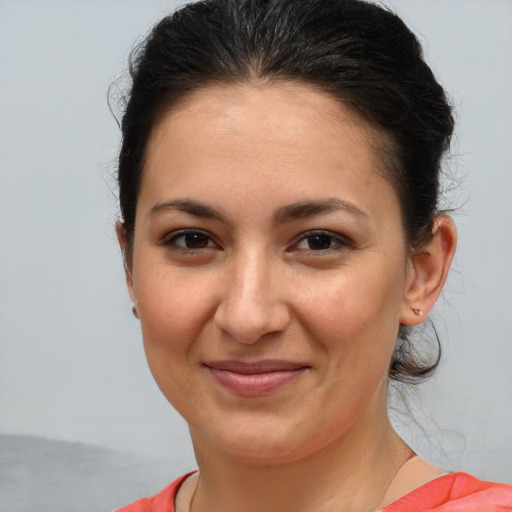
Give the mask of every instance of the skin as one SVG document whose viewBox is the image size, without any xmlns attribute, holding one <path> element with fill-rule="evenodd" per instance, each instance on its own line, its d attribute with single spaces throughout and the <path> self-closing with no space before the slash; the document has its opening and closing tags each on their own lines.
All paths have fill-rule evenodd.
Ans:
<svg viewBox="0 0 512 512">
<path fill-rule="evenodd" d="M 151 371 L 162 392 L 188 422 L 201 475 L 194 500 L 194 511 L 306 511 L 351 510 L 367 512 L 381 506 L 392 478 L 412 453 L 393 431 L 386 412 L 387 372 L 400 324 L 413 325 L 423 320 L 411 308 L 429 311 L 442 288 L 455 247 L 455 227 L 448 217 L 438 217 L 431 244 L 412 258 L 404 234 L 397 195 L 382 171 L 372 143 L 379 136 L 371 125 L 350 108 L 304 85 L 283 83 L 209 87 L 196 92 L 162 118 L 151 134 L 137 208 L 133 249 L 126 279 L 141 323 L 146 354 Z M 298 364 L 304 369 L 288 383 L 260 396 L 246 396 L 220 385 L 208 367 L 211 361 L 253 362 L 276 360 Z M 185 488 L 178 506 L 187 511 L 191 492 Z M 124 248 L 124 232 L 120 224 L 117 233 Z M 437 475 L 428 472 L 419 485 Z"/>
</svg>

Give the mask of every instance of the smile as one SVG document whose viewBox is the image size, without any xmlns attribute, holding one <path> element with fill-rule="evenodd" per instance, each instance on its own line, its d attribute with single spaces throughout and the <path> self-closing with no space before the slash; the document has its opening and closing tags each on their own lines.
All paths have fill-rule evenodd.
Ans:
<svg viewBox="0 0 512 512">
<path fill-rule="evenodd" d="M 284 361 L 267 360 L 252 363 L 248 363 L 237 361 L 218 361 L 205 363 L 204 365 L 217 382 L 230 391 L 235 394 L 245 396 L 262 396 L 270 394 L 295 380 L 309 367 L 302 364 Z"/>
</svg>

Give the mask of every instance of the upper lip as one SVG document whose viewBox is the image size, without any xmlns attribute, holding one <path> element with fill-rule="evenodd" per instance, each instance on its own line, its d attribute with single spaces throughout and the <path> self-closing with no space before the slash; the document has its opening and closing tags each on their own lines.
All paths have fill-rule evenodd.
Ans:
<svg viewBox="0 0 512 512">
<path fill-rule="evenodd" d="M 263 360 L 252 362 L 248 362 L 229 360 L 225 360 L 221 361 L 210 361 L 204 363 L 207 367 L 218 370 L 230 371 L 236 373 L 248 375 L 282 371 L 292 371 L 306 368 L 309 366 L 302 363 L 280 360 Z"/>
</svg>

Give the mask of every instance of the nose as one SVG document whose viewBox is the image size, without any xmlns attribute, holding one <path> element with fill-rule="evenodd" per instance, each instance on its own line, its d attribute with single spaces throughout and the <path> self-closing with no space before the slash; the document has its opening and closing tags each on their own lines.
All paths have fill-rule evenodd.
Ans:
<svg viewBox="0 0 512 512">
<path fill-rule="evenodd" d="M 221 300 L 215 312 L 214 322 L 217 327 L 231 338 L 240 343 L 247 344 L 253 344 L 268 334 L 280 332 L 286 329 L 290 321 L 290 314 L 288 306 L 284 299 L 282 282 L 279 278 L 280 271 L 270 262 L 268 257 L 254 254 L 250 257 L 239 258 L 225 273 L 229 274 L 226 278 Z"/>
</svg>

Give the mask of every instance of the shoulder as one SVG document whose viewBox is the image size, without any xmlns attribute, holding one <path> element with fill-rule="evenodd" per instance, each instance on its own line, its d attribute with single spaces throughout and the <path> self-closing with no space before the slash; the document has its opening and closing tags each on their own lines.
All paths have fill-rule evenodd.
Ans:
<svg viewBox="0 0 512 512">
<path fill-rule="evenodd" d="M 466 473 L 459 472 L 446 475 L 433 480 L 398 500 L 381 511 L 384 512 L 495 512 L 512 512 L 512 485 L 482 481 Z"/>
<path fill-rule="evenodd" d="M 191 473 L 188 473 L 175 480 L 156 495 L 152 497 L 143 498 L 131 504 L 116 510 L 115 512 L 174 512 L 175 510 L 174 504 L 176 495 L 180 486 Z"/>
</svg>

